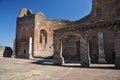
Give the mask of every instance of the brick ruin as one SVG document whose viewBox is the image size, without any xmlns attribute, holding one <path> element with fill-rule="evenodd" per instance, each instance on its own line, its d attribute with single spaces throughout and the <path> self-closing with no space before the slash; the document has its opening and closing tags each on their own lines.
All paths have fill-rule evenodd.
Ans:
<svg viewBox="0 0 120 80">
<path fill-rule="evenodd" d="M 32 49 L 32 56 L 35 57 L 45 57 L 52 56 L 54 51 L 53 46 L 54 42 L 53 44 L 53 31 L 55 30 L 63 27 L 62 25 L 66 23 L 67 22 L 69 21 L 65 20 L 52 20 L 46 19 L 43 13 L 41 12 L 40 12 L 36 14 L 32 14 L 32 12 L 31 11 L 24 8 L 21 11 L 21 12 L 17 19 L 17 23 L 16 36 L 16 52 L 18 57 L 25 58 L 29 55 L 26 54 L 29 53 L 29 39 L 31 36 L 33 40 Z"/>
<path fill-rule="evenodd" d="M 0 46 L 0 58 L 7 57 L 11 57 L 13 52 L 11 47 L 4 46 Z"/>
<path fill-rule="evenodd" d="M 81 19 L 76 21 L 62 20 L 56 20 L 46 19 L 45 15 L 41 12 L 34 14 L 29 10 L 25 8 L 22 9 L 18 17 L 17 18 L 16 39 L 16 48 L 15 53 L 16 51 L 16 56 L 20 58 L 29 58 L 30 54 L 33 57 L 43 57 L 54 56 L 54 63 L 58 65 L 61 65 L 68 61 L 79 61 L 82 67 L 89 67 L 91 63 L 98 63 L 104 61 L 102 62 L 113 64 L 118 68 L 120 68 L 120 1 L 118 0 L 92 0 L 92 9 L 90 14 Z M 29 53 L 30 48 L 29 45 L 29 38 L 32 37 L 31 51 L 33 52 Z"/>
</svg>

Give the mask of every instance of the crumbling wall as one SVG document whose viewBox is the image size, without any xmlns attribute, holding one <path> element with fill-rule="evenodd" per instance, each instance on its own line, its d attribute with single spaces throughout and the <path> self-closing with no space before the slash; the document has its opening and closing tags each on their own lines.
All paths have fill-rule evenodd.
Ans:
<svg viewBox="0 0 120 80">
<path fill-rule="evenodd" d="M 19 17 L 17 17 L 17 21 L 16 34 L 16 49 L 15 54 L 16 52 L 16 57 L 23 58 L 27 58 L 29 53 L 29 39 L 30 37 L 35 38 L 33 37 L 34 35 L 34 29 L 35 23 L 34 25 L 35 21 L 34 18 L 35 20 L 35 15 L 33 14 L 28 10 L 23 8 L 20 13 Z M 23 15 L 24 14 L 26 15 Z"/>
<path fill-rule="evenodd" d="M 78 23 L 95 23 L 101 21 L 107 21 L 120 19 L 120 3 L 119 5 L 120 1 L 118 0 L 92 0 L 92 8 L 90 14 L 89 14 L 81 19 L 75 22 Z"/>
<path fill-rule="evenodd" d="M 9 47 L 0 46 L 0 57 L 11 57 L 13 52 L 11 48 Z"/>
</svg>

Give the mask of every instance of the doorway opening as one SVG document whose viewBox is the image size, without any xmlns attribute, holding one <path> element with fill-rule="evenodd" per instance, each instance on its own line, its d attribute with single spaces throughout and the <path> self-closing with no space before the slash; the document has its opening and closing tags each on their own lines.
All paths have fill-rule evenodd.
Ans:
<svg viewBox="0 0 120 80">
<path fill-rule="evenodd" d="M 65 39 L 62 39 L 62 55 L 64 58 L 65 63 L 74 63 L 72 62 L 76 63 L 80 63 L 80 40 L 78 40 L 78 37 L 74 35 L 68 35 L 63 38 Z"/>
<path fill-rule="evenodd" d="M 105 31 L 101 32 L 103 31 L 98 31 L 100 32 L 96 32 L 89 35 L 91 35 L 89 39 L 89 50 L 91 61 L 91 63 L 102 63 L 107 64 L 105 63 L 109 64 L 113 64 L 115 60 L 115 47 L 114 34 L 107 31 L 108 32 Z"/>
</svg>

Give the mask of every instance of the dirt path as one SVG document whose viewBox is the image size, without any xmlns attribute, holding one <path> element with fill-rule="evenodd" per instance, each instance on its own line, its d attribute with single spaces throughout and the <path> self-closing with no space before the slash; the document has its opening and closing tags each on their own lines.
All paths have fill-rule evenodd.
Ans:
<svg viewBox="0 0 120 80">
<path fill-rule="evenodd" d="M 120 80 L 120 70 L 114 69 L 114 65 L 107 65 L 103 64 L 91 65 L 91 68 L 82 68 L 81 69 L 80 64 L 66 64 L 62 66 L 54 66 L 52 62 L 53 61 L 47 60 L 38 59 L 32 60 L 20 59 L 0 58 L 0 80 Z"/>
</svg>

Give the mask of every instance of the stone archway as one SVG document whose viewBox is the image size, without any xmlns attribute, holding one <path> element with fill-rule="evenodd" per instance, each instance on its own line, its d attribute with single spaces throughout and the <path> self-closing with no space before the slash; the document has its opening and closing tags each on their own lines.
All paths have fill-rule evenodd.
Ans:
<svg viewBox="0 0 120 80">
<path fill-rule="evenodd" d="M 89 32 L 89 47 L 91 62 L 94 63 L 114 63 L 115 58 L 114 54 L 115 56 L 115 32 L 113 30 L 103 29 L 96 29 Z M 102 37 L 101 35 L 102 33 Z"/>
<path fill-rule="evenodd" d="M 63 49 L 64 51 L 63 47 L 64 43 L 62 42 L 65 40 L 72 40 L 70 43 L 69 48 L 68 48 L 71 55 L 68 55 L 71 57 L 76 56 L 76 59 L 78 55 L 79 57 L 79 62 L 80 62 L 82 67 L 89 67 L 90 63 L 89 60 L 90 62 L 89 58 L 88 43 L 87 39 L 83 38 L 84 37 L 79 34 L 73 33 L 63 33 L 65 34 L 60 34 L 62 35 L 58 38 L 60 39 L 55 39 L 57 40 L 55 44 L 54 45 L 55 50 L 54 53 L 54 63 L 60 65 L 64 64 L 64 60 L 63 53 L 64 53 Z M 81 48 L 77 51 L 77 49 L 75 52 L 75 48 L 76 49 L 79 47 Z M 78 53 L 76 52 L 81 53 L 79 55 L 75 53 Z M 75 44 L 78 43 L 79 43 L 79 46 L 77 45 Z M 71 39 L 68 38 L 73 38 Z M 73 40 L 74 39 L 76 40 Z M 69 49 L 70 48 L 72 49 Z"/>
<path fill-rule="evenodd" d="M 64 34 L 62 38 L 61 36 L 62 46 L 62 57 L 64 57 L 65 62 L 73 62 L 80 61 L 80 38 L 82 38 L 78 35 L 74 34 L 66 34 L 65 36 Z"/>
</svg>

